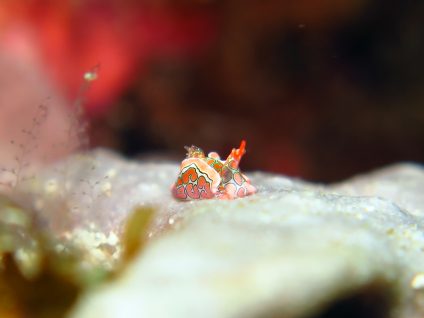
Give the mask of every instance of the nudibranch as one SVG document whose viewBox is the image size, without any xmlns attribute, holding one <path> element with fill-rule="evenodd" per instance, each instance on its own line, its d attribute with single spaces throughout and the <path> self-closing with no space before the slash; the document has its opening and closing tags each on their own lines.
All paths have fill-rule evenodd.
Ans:
<svg viewBox="0 0 424 318">
<path fill-rule="evenodd" d="M 195 146 L 185 147 L 187 151 L 187 155 L 186 159 L 182 161 L 179 174 L 176 182 L 172 187 L 172 193 L 175 198 L 179 200 L 195 200 L 216 198 L 223 199 L 232 199 L 244 197 L 256 192 L 256 188 L 251 183 L 248 177 L 241 173 L 239 169 L 239 164 L 242 157 L 245 153 L 246 142 L 242 140 L 239 149 L 233 149 L 225 161 L 221 159 L 217 152 L 210 152 L 206 157 L 203 150 Z"/>
</svg>

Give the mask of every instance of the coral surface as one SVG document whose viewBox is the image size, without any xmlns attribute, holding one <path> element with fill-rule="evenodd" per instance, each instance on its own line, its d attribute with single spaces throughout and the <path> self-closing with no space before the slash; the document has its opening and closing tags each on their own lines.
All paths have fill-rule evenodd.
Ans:
<svg viewBox="0 0 424 318">
<path fill-rule="evenodd" d="M 152 206 L 156 213 L 149 229 L 139 234 L 148 238 L 147 245 L 136 253 L 133 260 L 116 279 L 84 294 L 72 311 L 71 317 L 262 317 L 266 316 L 297 317 L 329 317 L 350 315 L 354 317 L 419 317 L 423 315 L 424 279 L 423 195 L 424 181 L 424 167 L 413 164 L 399 164 L 337 184 L 326 186 L 260 172 L 248 174 L 258 189 L 257 194 L 232 201 L 215 200 L 178 202 L 172 198 L 170 187 L 178 171 L 176 163 L 143 163 L 126 161 L 108 152 L 98 151 L 82 157 L 77 155 L 61 165 L 46 170 L 39 180 L 37 198 L 45 225 L 53 231 L 66 232 L 71 239 L 80 238 L 81 246 L 85 245 L 92 262 L 101 263 L 120 256 L 119 248 L 125 223 L 135 206 Z M 57 198 L 64 198 L 70 208 L 59 218 L 55 218 Z M 104 244 L 117 247 L 116 254 L 105 254 Z M 110 261 L 111 269 L 117 262 Z"/>
</svg>

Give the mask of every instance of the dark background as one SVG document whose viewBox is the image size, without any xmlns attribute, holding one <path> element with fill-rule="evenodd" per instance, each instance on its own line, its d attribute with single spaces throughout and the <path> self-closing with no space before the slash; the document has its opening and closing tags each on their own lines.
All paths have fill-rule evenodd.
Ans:
<svg viewBox="0 0 424 318">
<path fill-rule="evenodd" d="M 247 153 L 242 162 L 242 169 L 276 172 L 318 181 L 333 181 L 398 161 L 424 161 L 424 1 L 368 0 L 323 0 L 262 0 L 110 1 L 33 1 L 6 1 L 0 8 L 0 29 L 4 33 L 18 21 L 30 31 L 32 45 L 38 50 L 43 68 L 62 94 L 72 100 L 81 82 L 81 73 L 100 63 L 99 77 L 86 97 L 86 107 L 90 122 L 93 146 L 108 146 L 130 156 L 181 160 L 184 156 L 184 146 L 194 144 L 207 151 L 216 150 L 224 156 L 243 139 L 247 140 Z"/>
</svg>

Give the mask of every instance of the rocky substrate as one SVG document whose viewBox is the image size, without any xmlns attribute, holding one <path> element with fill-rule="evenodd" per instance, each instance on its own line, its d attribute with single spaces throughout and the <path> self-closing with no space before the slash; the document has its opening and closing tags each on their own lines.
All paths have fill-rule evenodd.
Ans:
<svg viewBox="0 0 424 318">
<path fill-rule="evenodd" d="M 258 191 L 256 195 L 230 201 L 210 200 L 191 202 L 177 202 L 171 197 L 170 188 L 179 170 L 176 163 L 141 162 L 127 161 L 107 152 L 97 151 L 92 154 L 70 158 L 67 162 L 45 171 L 31 191 L 37 192 L 36 208 L 43 212 L 44 226 L 77 241 L 86 248 L 92 262 L 109 263 L 110 268 L 120 256 L 120 241 L 123 225 L 135 206 L 153 206 L 156 212 L 154 222 L 146 235 L 150 241 L 124 272 L 113 281 L 104 284 L 82 296 L 70 315 L 75 318 L 104 317 L 367 317 L 422 317 L 424 313 L 424 168 L 415 164 L 398 164 L 333 185 L 317 185 L 286 177 L 259 172 L 248 174 Z M 57 216 L 57 206 L 63 206 L 64 215 Z M 114 248 L 105 249 L 105 244 Z"/>
</svg>

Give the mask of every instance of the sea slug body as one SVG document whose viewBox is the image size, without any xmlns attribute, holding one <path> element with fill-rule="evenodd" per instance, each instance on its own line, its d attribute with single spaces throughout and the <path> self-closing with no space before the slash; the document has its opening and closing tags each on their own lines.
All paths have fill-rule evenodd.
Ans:
<svg viewBox="0 0 424 318">
<path fill-rule="evenodd" d="M 187 151 L 187 155 L 186 159 L 182 161 L 179 174 L 177 180 L 171 190 L 174 197 L 179 200 L 195 200 L 216 198 L 221 199 L 231 199 L 240 198 L 255 193 L 256 189 L 245 175 L 241 173 L 238 167 L 241 159 L 245 152 L 245 147 L 246 143 L 243 139 L 238 149 L 233 149 L 225 161 L 220 159 L 220 157 L 216 152 L 212 152 L 205 156 L 204 152 L 196 146 L 186 147 Z"/>
</svg>

